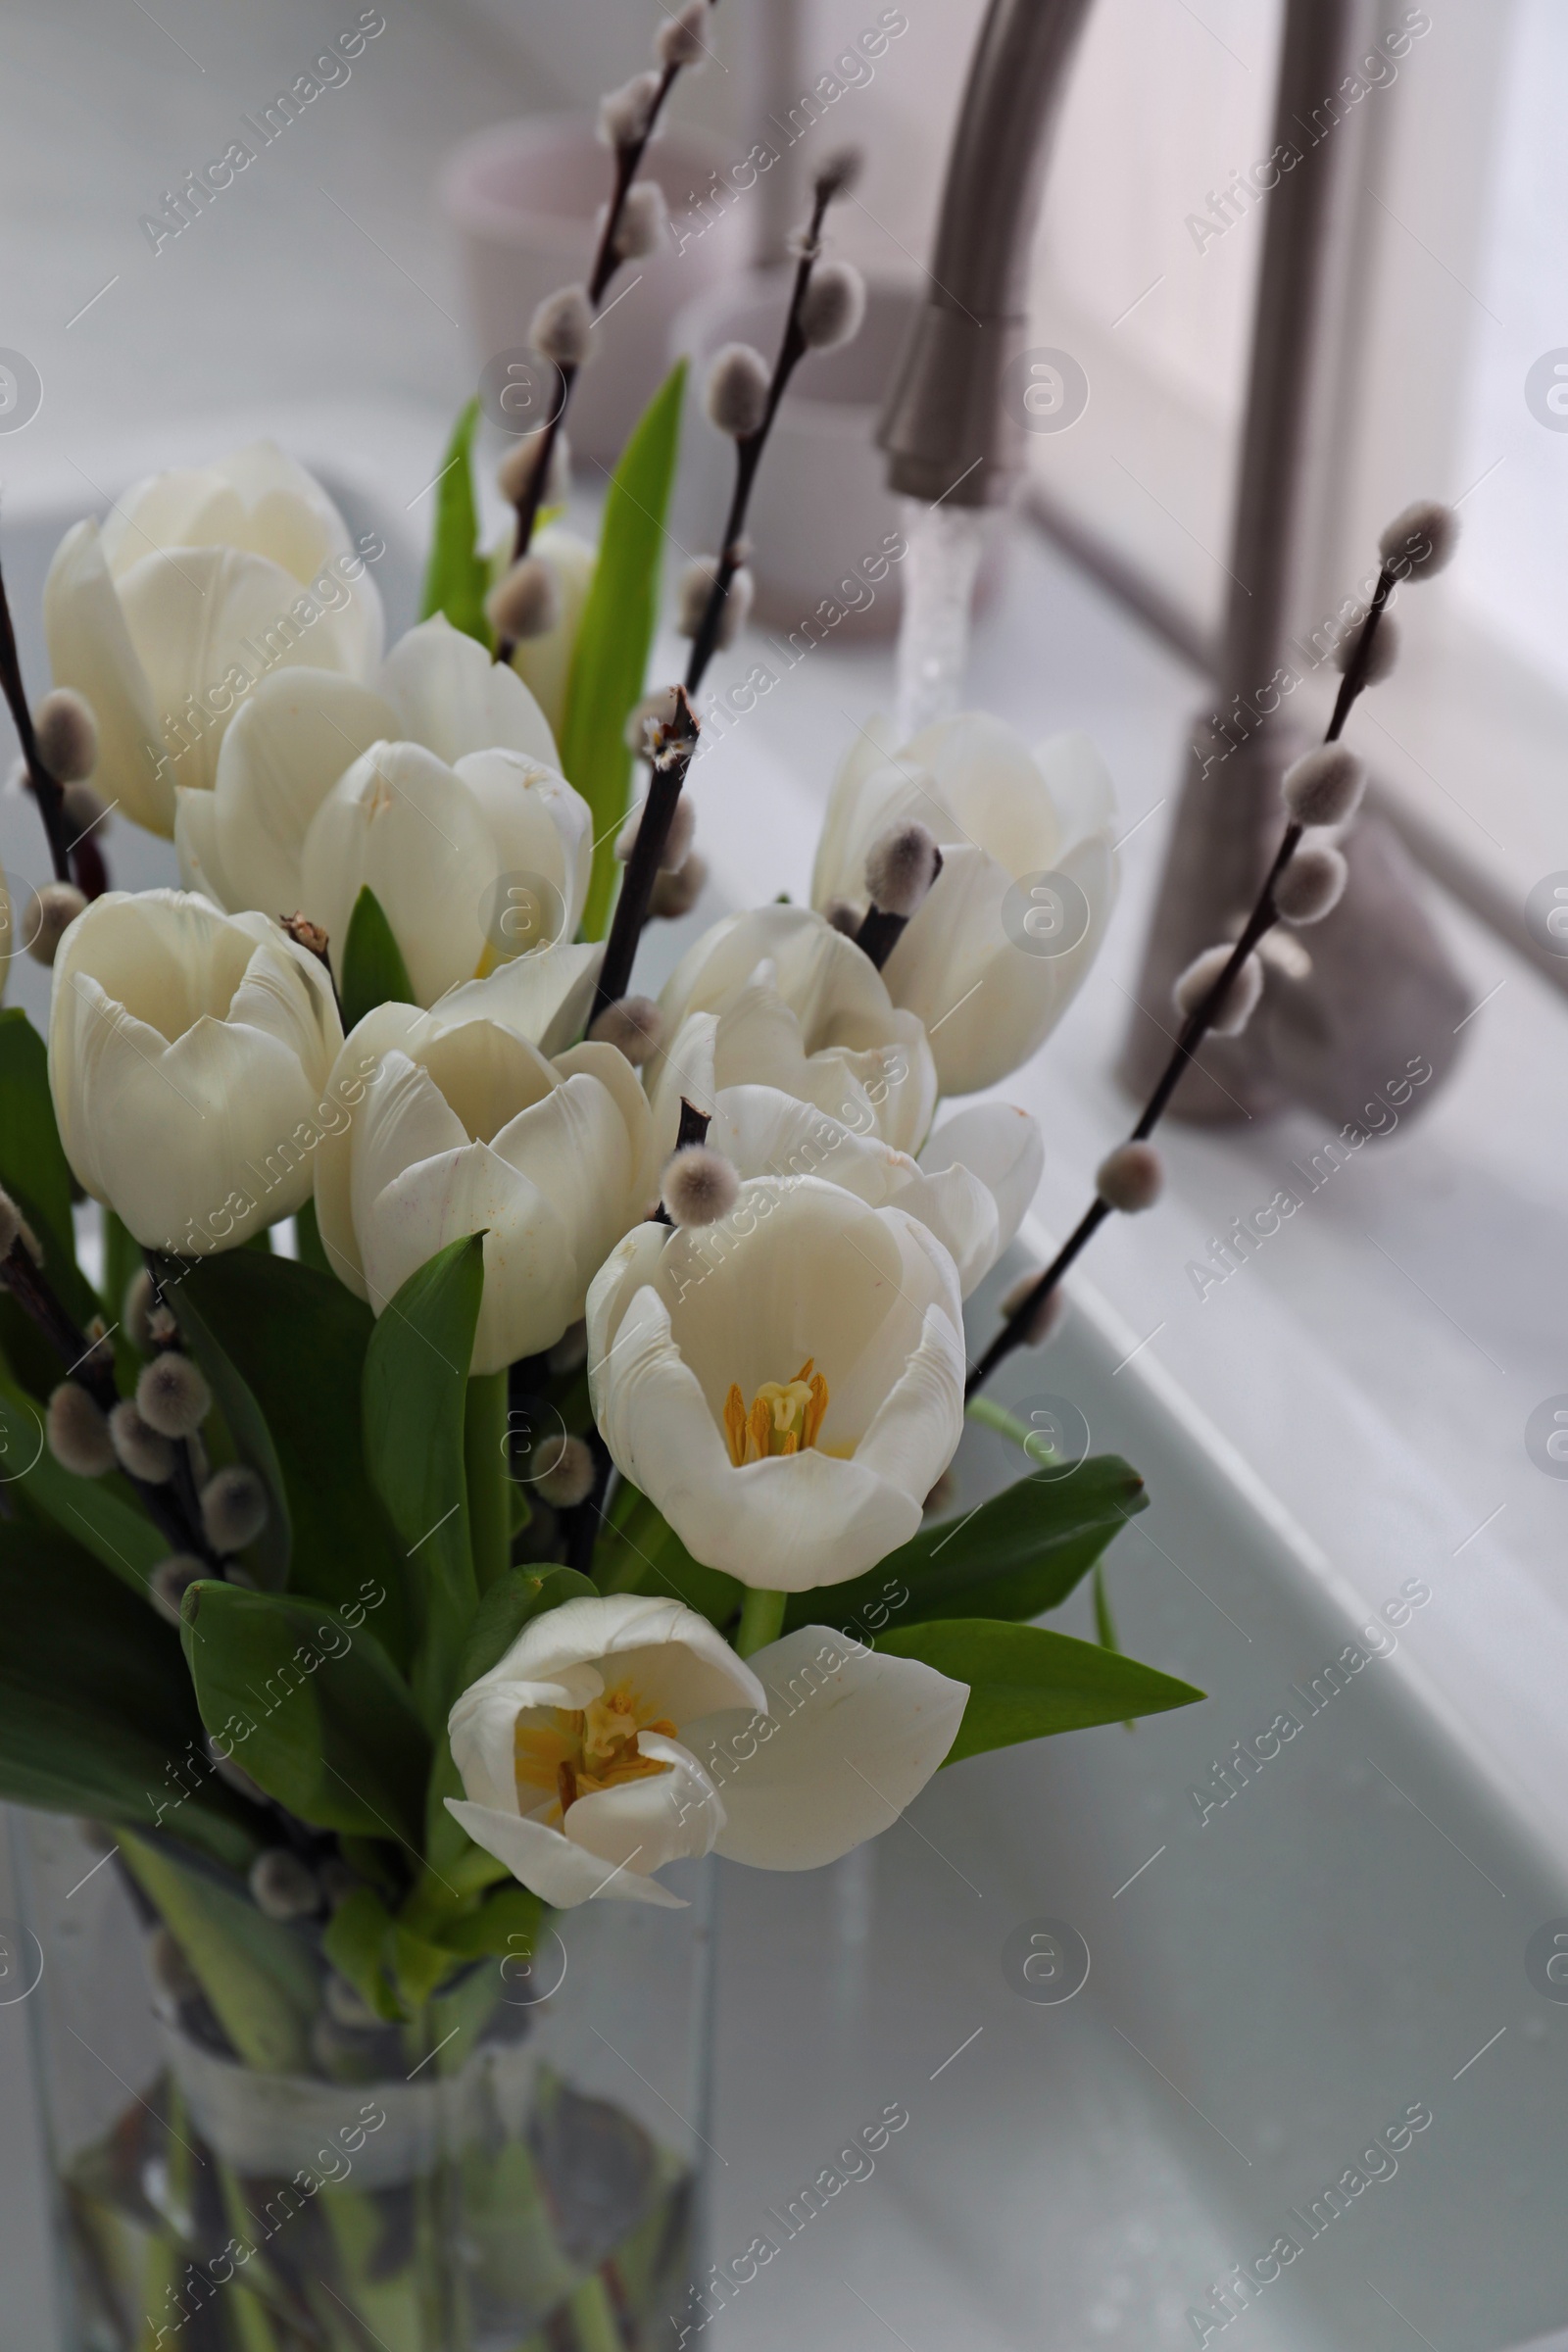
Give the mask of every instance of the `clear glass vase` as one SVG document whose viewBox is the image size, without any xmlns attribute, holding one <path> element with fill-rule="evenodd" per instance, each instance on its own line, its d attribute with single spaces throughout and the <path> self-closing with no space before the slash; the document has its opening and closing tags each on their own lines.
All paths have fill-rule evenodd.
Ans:
<svg viewBox="0 0 1568 2352">
<path fill-rule="evenodd" d="M 67 1818 L 24 1812 L 13 1816 L 22 1925 L 43 1964 L 28 2005 L 52 2179 L 68 2352 L 634 2352 L 662 2340 L 697 2271 L 708 2086 L 713 1877 L 703 1864 L 668 1874 L 686 1911 L 605 1902 L 545 1919 L 535 1950 L 482 1963 L 411 2025 L 375 2029 L 320 2011 L 310 2041 L 319 2073 L 267 2073 L 237 2064 L 200 1996 L 181 1998 L 152 1919 L 117 1860 Z"/>
</svg>

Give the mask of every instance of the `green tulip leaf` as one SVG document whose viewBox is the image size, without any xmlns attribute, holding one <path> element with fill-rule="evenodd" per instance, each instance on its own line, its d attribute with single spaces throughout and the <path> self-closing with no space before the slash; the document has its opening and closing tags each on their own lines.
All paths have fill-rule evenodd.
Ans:
<svg viewBox="0 0 1568 2352">
<path fill-rule="evenodd" d="M 665 516 L 678 455 L 686 364 L 678 364 L 637 423 L 612 478 L 604 510 L 598 560 L 573 650 L 560 745 L 564 774 L 591 808 L 596 846 L 581 936 L 598 939 L 607 928 L 616 870 L 613 842 L 628 804 L 633 758 L 624 741 L 625 722 L 643 692 L 657 616 Z"/>
<path fill-rule="evenodd" d="M 491 651 L 492 635 L 484 608 L 489 572 L 479 542 L 479 521 L 472 475 L 472 448 L 479 416 L 479 402 L 476 396 L 467 403 L 457 419 L 438 480 L 434 530 L 421 597 L 420 619 L 440 613 L 453 625 Z"/>
<path fill-rule="evenodd" d="M 341 959 L 340 990 L 344 1027 L 347 1033 L 382 1002 L 412 1004 L 416 1002 L 403 956 L 381 906 L 368 885 L 364 885 L 355 904 Z"/>
<path fill-rule="evenodd" d="M 179 1946 L 220 2022 L 243 2062 L 257 2071 L 297 2074 L 310 2071 L 308 2027 L 318 2000 L 318 1979 L 303 1938 L 282 1924 L 267 1918 L 249 1898 L 184 1867 L 159 1845 L 124 1835 L 120 1843 L 128 1869 Z"/>
<path fill-rule="evenodd" d="M 45 1271 L 66 1310 L 83 1326 L 100 1310 L 100 1300 L 75 1264 L 71 1173 L 58 1131 L 48 1078 L 45 1043 L 20 1006 L 0 1010 L 0 1185 L 13 1196 L 42 1248 Z M 39 1394 L 61 1377 L 64 1369 L 44 1347 L 12 1299 L 0 1300 L 0 1341 L 18 1371 L 36 1372 Z"/>
<path fill-rule="evenodd" d="M 103 1240 L 103 1274 L 100 1288 L 110 1310 L 109 1320 L 116 1328 L 117 1349 L 122 1352 L 122 1385 L 132 1386 L 143 1360 L 131 1344 L 122 1322 L 126 1294 L 133 1278 L 142 1271 L 145 1262 L 142 1249 L 120 1218 L 109 1208 L 102 1210 Z"/>
<path fill-rule="evenodd" d="M 515 1956 L 521 1974 L 532 1958 L 543 1906 L 538 1896 L 522 1886 L 514 1882 L 488 1894 L 477 1909 L 461 1918 L 440 1922 L 429 1929 L 430 1939 L 463 1959 Z"/>
<path fill-rule="evenodd" d="M 444 1721 L 478 1596 L 471 1551 L 465 1450 L 466 1402 L 474 1337 L 483 1292 L 483 1236 L 474 1235 L 450 1244 L 406 1281 L 375 1324 L 366 1355 L 362 1393 L 364 1447 L 370 1478 L 393 1523 L 412 1582 L 418 1638 L 413 1677 L 422 1715 L 433 1731 Z"/>
<path fill-rule="evenodd" d="M 1067 1478 L 1034 1476 L 1018 1481 L 965 1518 L 929 1525 L 865 1575 L 830 1589 L 790 1596 L 784 1630 L 814 1622 L 876 1637 L 882 1647 L 881 1627 L 956 1617 L 1034 1618 L 1063 1601 L 1127 1521 L 1148 1505 L 1142 1479 L 1121 1456 L 1087 1457 Z"/>
<path fill-rule="evenodd" d="M 401 2007 L 386 1981 L 385 1966 L 393 1923 L 390 1915 L 373 1888 L 364 1886 L 355 1888 L 334 1912 L 322 1935 L 322 1953 L 377 2015 L 391 2022 L 402 2015 Z"/>
<path fill-rule="evenodd" d="M 158 1829 L 236 1872 L 245 1872 L 258 1850 L 259 1817 L 207 1764 L 203 1725 L 174 1630 L 78 1544 L 53 1530 L 21 1519 L 0 1526 L 0 1797 L 20 1803 L 81 1815 L 146 1834 Z"/>
<path fill-rule="evenodd" d="M 949 1619 L 896 1628 L 877 1636 L 880 1654 L 913 1658 L 969 1687 L 970 1693 L 956 1740 L 945 1762 L 951 1764 L 993 1748 L 1192 1704 L 1206 1695 L 1194 1687 L 1106 1648 L 1046 1629 L 983 1619 Z"/>
<path fill-rule="evenodd" d="M 303 1598 L 251 1591 L 213 1580 L 194 1584 L 184 1598 L 181 1629 L 187 1662 L 205 1727 L 268 1792 L 313 1826 L 373 1837 L 399 1837 L 417 1852 L 430 1748 L 405 1685 L 361 1612 L 345 1614 Z"/>
<path fill-rule="evenodd" d="M 374 1604 L 376 1638 L 400 1666 L 407 1661 L 411 1642 L 405 1566 L 368 1474 L 357 1406 L 374 1322 L 369 1309 L 338 1280 L 296 1261 L 233 1250 L 180 1268 L 181 1283 L 169 1294 L 177 1317 L 188 1300 L 244 1384 L 266 1424 L 285 1493 L 293 1535 L 290 1591 L 347 1609 L 380 1593 Z"/>
</svg>

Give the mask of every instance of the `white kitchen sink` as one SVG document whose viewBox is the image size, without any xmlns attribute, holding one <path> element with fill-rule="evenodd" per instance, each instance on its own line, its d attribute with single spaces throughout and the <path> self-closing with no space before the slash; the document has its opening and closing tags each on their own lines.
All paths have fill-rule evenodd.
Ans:
<svg viewBox="0 0 1568 2352">
<path fill-rule="evenodd" d="M 1067 1328 L 1044 1355 L 1015 1357 L 996 1386 L 1003 1401 L 1065 1397 L 1087 1418 L 1094 1447 L 1122 1451 L 1145 1473 L 1152 1503 L 1108 1554 L 1108 1583 L 1125 1647 L 1209 1691 L 1201 1707 L 979 1758 L 946 1773 L 873 1848 L 802 1885 L 730 1870 L 724 1880 L 715 2259 L 742 2249 L 884 2101 L 904 2101 L 911 2119 L 866 2180 L 852 2181 L 733 2305 L 737 2344 L 761 2348 L 814 2340 L 868 2352 L 893 2329 L 917 2352 L 1069 2352 L 1194 2345 L 1213 2289 L 1238 2263 L 1279 2273 L 1234 2305 L 1223 2338 L 1266 2352 L 1395 2352 L 1423 2338 L 1441 2352 L 1501 2352 L 1568 2320 L 1566 2010 L 1526 1973 L 1526 1944 L 1552 1920 L 1568 1933 L 1564 1862 L 1422 1685 L 1401 1627 L 1392 1652 L 1330 1676 L 1368 1616 L 1220 1439 L 1135 1348 L 1138 1341 L 1081 1285 Z M 1016 1939 L 1044 1922 L 1065 1922 L 1089 1946 L 1089 1981 L 1059 2006 L 1023 1996 Z M 964 1508 L 1020 1459 L 988 1432 L 970 1431 L 961 1459 Z M 1239 1740 L 1277 1751 L 1229 1796 L 1214 1776 Z M 1431 2114 L 1406 2146 L 1362 2158 L 1414 2106 Z M 1389 1560 L 1385 1592 L 1399 1616 L 1409 1563 Z M 1283 1712 L 1300 1726 L 1285 1742 L 1265 1736 Z M 1087 1605 L 1058 1622 L 1092 1636 Z"/>
<path fill-rule="evenodd" d="M 1372 1601 L 1411 1610 L 1391 1652 L 1352 1667 L 1344 1654 L 1371 1614 L 1089 1287 L 1080 1284 L 1065 1330 L 1045 1354 L 1014 1357 L 995 1387 L 1002 1401 L 1064 1398 L 1087 1420 L 1094 1450 L 1118 1449 L 1146 1476 L 1152 1503 L 1108 1554 L 1108 1587 L 1127 1649 L 1209 1692 L 1201 1707 L 977 1759 L 944 1774 L 885 1838 L 829 1871 L 800 1878 L 722 1870 L 711 2260 L 725 2266 L 761 2235 L 779 2250 L 725 2305 L 721 2326 L 739 2352 L 810 2343 L 856 2352 L 899 2340 L 912 2352 L 1158 2352 L 1206 2339 L 1271 2352 L 1503 2352 L 1568 2323 L 1568 2008 L 1526 1948 L 1568 1915 L 1563 1827 L 1519 1798 L 1409 1663 L 1428 1604 L 1400 1598 L 1421 1563 L 1387 1557 Z M 35 2352 L 48 2342 L 39 2149 L 25 2077 L 25 2007 L 0 2008 L 0 2352 Z M 11 509 L 3 548 L 29 682 L 44 682 L 36 593 L 68 514 Z M 380 527 L 389 550 L 377 572 L 394 631 L 412 619 L 418 562 L 406 518 L 337 473 L 355 528 Z M 766 795 L 710 837 L 716 883 L 701 920 L 760 886 Z M 801 2194 L 859 2132 L 889 2106 L 908 2114 L 866 2177 L 847 2180 L 808 2221 Z M 1063 1925 L 1088 1947 L 1088 1983 L 1054 2005 L 1026 1995 L 1022 1952 L 1071 1953 Z M 988 1431 L 971 1430 L 959 1462 L 962 1508 L 1027 1465 Z M 117 884 L 171 880 L 169 849 L 119 825 L 107 846 Z M 42 875 L 35 812 L 0 801 L 0 858 L 15 875 Z M 1285 1714 L 1298 1727 L 1228 1795 L 1215 1768 Z M 42 1019 L 47 976 L 24 963 L 10 993 Z M 740 803 L 753 755 L 740 730 L 724 791 Z M 1060 1622 L 1092 1632 L 1082 1595 Z M 703 2305 L 679 2317 L 696 2340 Z"/>
</svg>

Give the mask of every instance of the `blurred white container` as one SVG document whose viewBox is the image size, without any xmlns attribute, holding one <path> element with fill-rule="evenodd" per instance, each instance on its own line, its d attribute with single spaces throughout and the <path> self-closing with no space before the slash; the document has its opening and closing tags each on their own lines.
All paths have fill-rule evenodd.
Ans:
<svg viewBox="0 0 1568 2352">
<path fill-rule="evenodd" d="M 845 617 L 829 623 L 840 638 L 885 638 L 895 633 L 902 606 L 901 567 L 905 519 L 902 503 L 886 486 L 886 459 L 874 442 L 882 403 L 921 293 L 911 280 L 871 279 L 863 327 L 853 343 L 804 359 L 780 407 L 752 502 L 749 524 L 759 618 L 769 625 L 794 630 L 830 599 Z M 702 402 L 708 362 L 725 343 L 752 343 L 771 363 L 781 335 L 794 272 L 788 268 L 746 271 L 684 307 L 671 327 L 670 354 L 692 360 L 682 460 L 674 497 L 674 530 L 683 547 L 711 551 L 722 526 L 733 480 L 732 444 L 708 422 Z M 993 524 L 978 585 L 981 598 L 995 592 L 1000 539 Z"/>
<path fill-rule="evenodd" d="M 588 122 L 573 115 L 528 117 L 479 132 L 456 149 L 441 174 L 440 201 L 462 243 L 471 320 L 481 361 L 524 344 L 535 305 L 564 283 L 585 280 L 592 262 L 598 217 L 610 194 L 613 161 Z M 594 336 L 597 348 L 573 394 L 569 433 L 575 455 L 612 466 L 667 366 L 668 322 L 679 308 L 744 267 L 750 232 L 742 206 L 697 208 L 704 192 L 731 159 L 715 142 L 699 134 L 673 129 L 651 145 L 641 173 L 662 187 L 675 230 L 661 252 L 625 269 Z"/>
</svg>

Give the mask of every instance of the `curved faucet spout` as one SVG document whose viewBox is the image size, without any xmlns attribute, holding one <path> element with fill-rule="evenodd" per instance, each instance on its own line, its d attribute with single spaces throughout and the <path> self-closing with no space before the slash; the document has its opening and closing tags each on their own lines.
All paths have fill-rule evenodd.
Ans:
<svg viewBox="0 0 1568 2352">
<path fill-rule="evenodd" d="M 970 69 L 949 162 L 926 297 L 907 342 L 878 431 L 879 445 L 890 453 L 889 485 L 904 496 L 974 507 L 1000 503 L 1022 466 L 1022 424 L 1004 403 L 1004 370 L 1022 349 L 1027 328 L 1026 269 L 1040 205 L 1050 123 L 1091 0 L 991 0 Z"/>
</svg>

